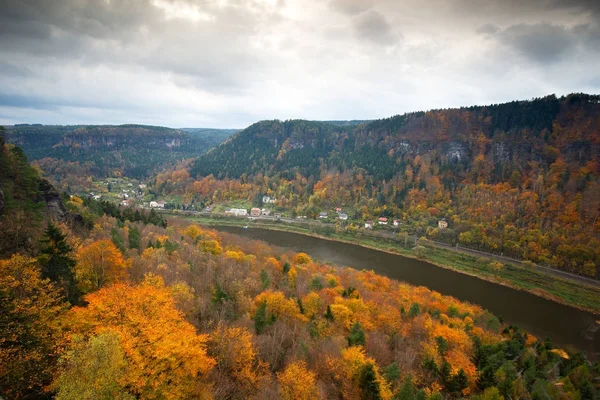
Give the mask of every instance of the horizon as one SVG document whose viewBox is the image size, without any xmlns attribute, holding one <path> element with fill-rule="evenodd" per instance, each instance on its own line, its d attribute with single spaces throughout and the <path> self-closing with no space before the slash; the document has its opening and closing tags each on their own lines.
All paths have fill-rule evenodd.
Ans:
<svg viewBox="0 0 600 400">
<path fill-rule="evenodd" d="M 135 125 L 151 127 L 157 127 L 178 130 L 192 129 L 223 130 L 235 130 L 240 131 L 246 129 L 250 126 L 265 121 L 270 121 L 274 120 L 283 122 L 290 121 L 302 121 L 327 123 L 338 122 L 353 122 L 360 121 L 360 123 L 369 123 L 375 121 L 388 119 L 398 116 L 421 112 L 429 112 L 476 107 L 489 107 L 516 102 L 525 102 L 548 97 L 554 96 L 558 99 L 574 95 L 580 94 L 592 96 L 600 96 L 600 94 L 590 93 L 569 93 L 558 95 L 554 93 L 543 96 L 536 97 L 528 99 L 517 99 L 500 103 L 467 105 L 454 107 L 418 110 L 409 111 L 375 119 L 363 119 L 359 118 L 349 119 L 341 119 L 319 120 L 300 118 L 279 119 L 277 118 L 268 118 L 255 121 L 244 127 L 222 127 L 200 126 L 181 126 L 153 125 L 134 122 L 129 122 L 117 124 L 109 123 L 91 123 L 87 124 L 83 123 L 77 124 L 62 123 L 48 124 L 33 122 L 24 122 L 0 125 L 8 127 L 13 126 L 61 126 L 65 127 L 74 126 L 122 126 Z"/>
<path fill-rule="evenodd" d="M 50 3 L 38 0 L 4 1 L 0 39 L 0 124 L 32 123 L 86 125 L 135 123 L 159 126 L 209 126 L 215 129 L 246 126 L 265 119 L 346 120 L 371 120 L 417 111 L 502 103 L 545 96 L 549 93 L 599 93 L 600 87 L 600 3 L 588 0 L 533 0 L 525 3 L 514 0 L 435 0 L 426 4 L 412 0 L 337 0 L 308 2 L 296 0 L 186 0 L 88 1 L 62 0 Z"/>
</svg>

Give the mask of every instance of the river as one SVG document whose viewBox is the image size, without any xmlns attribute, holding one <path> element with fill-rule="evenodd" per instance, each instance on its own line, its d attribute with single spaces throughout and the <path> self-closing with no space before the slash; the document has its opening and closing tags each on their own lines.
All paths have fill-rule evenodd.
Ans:
<svg viewBox="0 0 600 400">
<path fill-rule="evenodd" d="M 600 359 L 600 326 L 594 322 L 599 318 L 591 313 L 560 304 L 534 295 L 439 267 L 426 262 L 355 245 L 322 239 L 294 233 L 255 228 L 244 229 L 239 227 L 219 226 L 214 229 L 266 242 L 273 245 L 298 252 L 304 252 L 322 262 L 329 262 L 358 269 L 368 269 L 385 276 L 414 285 L 424 286 L 428 288 L 464 301 L 476 304 L 503 318 L 506 323 L 520 326 L 538 337 L 551 339 L 554 343 L 571 351 L 583 351 L 590 359 Z"/>
</svg>

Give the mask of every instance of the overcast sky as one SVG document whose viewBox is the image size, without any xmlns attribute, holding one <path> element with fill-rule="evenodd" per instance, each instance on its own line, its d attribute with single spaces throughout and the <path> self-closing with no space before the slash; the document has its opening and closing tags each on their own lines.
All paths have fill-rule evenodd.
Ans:
<svg viewBox="0 0 600 400">
<path fill-rule="evenodd" d="M 0 123 L 93 124 L 141 123 L 177 127 L 208 127 L 241 128 L 262 119 L 374 119 L 412 111 L 499 102 L 573 92 L 600 93 L 600 0 L 137 0 L 0 0 Z"/>
</svg>

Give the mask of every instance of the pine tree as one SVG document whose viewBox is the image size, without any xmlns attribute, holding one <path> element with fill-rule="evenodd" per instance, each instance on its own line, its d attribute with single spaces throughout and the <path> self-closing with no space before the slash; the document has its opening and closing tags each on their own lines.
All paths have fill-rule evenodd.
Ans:
<svg viewBox="0 0 600 400">
<path fill-rule="evenodd" d="M 376 372 L 372 363 L 367 363 L 361 368 L 359 378 L 359 384 L 361 391 L 361 400 L 377 400 L 381 399 L 381 393 L 379 385 L 377 381 L 377 376 Z"/>
<path fill-rule="evenodd" d="M 263 302 L 259 307 L 256 312 L 255 317 L 254 315 L 255 329 L 257 334 L 261 334 L 264 330 L 267 325 L 267 321 L 266 302 Z"/>
<path fill-rule="evenodd" d="M 79 293 L 76 287 L 74 273 L 76 262 L 72 254 L 72 249 L 66 240 L 66 235 L 64 235 L 56 225 L 49 223 L 40 242 L 41 246 L 40 255 L 38 259 L 41 269 L 43 278 L 47 278 L 56 283 L 59 287 L 63 289 L 68 299 L 71 303 L 75 303 L 79 298 Z"/>
<path fill-rule="evenodd" d="M 411 375 L 407 375 L 403 382 L 403 383 L 398 394 L 396 398 L 398 400 L 413 400 L 415 397 L 414 393 L 415 391 Z"/>
<path fill-rule="evenodd" d="M 358 321 L 353 324 L 351 328 L 348 338 L 347 338 L 349 346 L 356 346 L 360 345 L 364 346 L 366 342 L 365 333 L 362 327 Z"/>
</svg>

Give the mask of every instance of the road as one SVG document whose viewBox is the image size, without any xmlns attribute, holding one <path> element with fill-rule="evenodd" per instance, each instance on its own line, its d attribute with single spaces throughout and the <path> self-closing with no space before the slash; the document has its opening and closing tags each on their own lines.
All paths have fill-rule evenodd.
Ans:
<svg viewBox="0 0 600 400">
<path fill-rule="evenodd" d="M 159 212 L 177 215 L 190 215 L 211 217 L 211 216 L 231 218 L 246 219 L 250 221 L 279 221 L 291 224 L 319 227 L 327 227 L 335 228 L 335 224 L 321 221 L 286 218 L 285 217 L 277 218 L 273 216 L 264 216 L 254 217 L 248 216 L 242 217 L 196 211 L 171 210 L 157 209 Z M 459 246 L 454 246 L 446 243 L 428 240 L 428 245 L 436 248 L 447 249 L 466 254 L 485 257 L 498 261 L 516 264 L 526 267 L 522 260 Z M 548 267 L 536 264 L 534 268 L 554 276 L 598 287 L 600 287 L 600 281 Z M 369 231 L 365 230 L 361 232 L 373 237 L 377 237 L 400 242 L 398 237 L 393 232 L 387 231 Z M 416 244 L 418 237 L 409 235 L 406 240 Z M 528 269 L 532 266 L 526 266 Z"/>
</svg>

